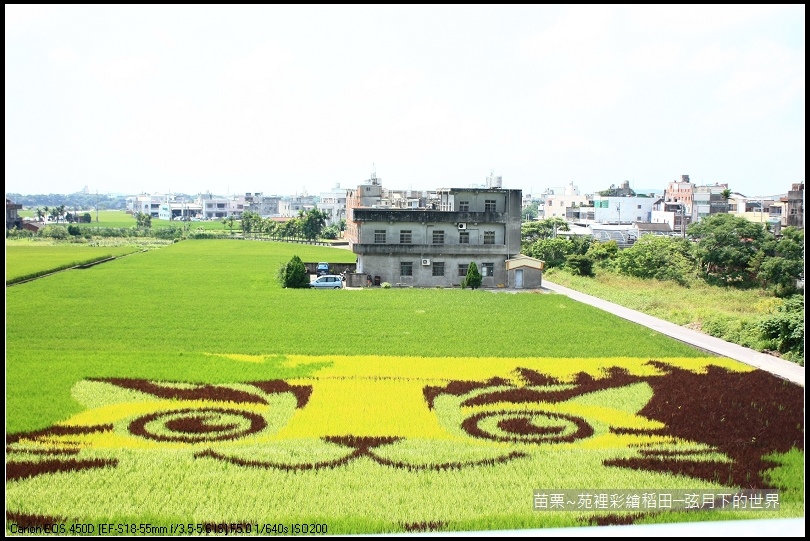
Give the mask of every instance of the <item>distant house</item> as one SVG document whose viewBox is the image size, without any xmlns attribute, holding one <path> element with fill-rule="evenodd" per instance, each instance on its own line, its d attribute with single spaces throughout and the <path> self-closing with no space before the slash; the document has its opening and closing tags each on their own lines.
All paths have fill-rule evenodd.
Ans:
<svg viewBox="0 0 810 541">
<path fill-rule="evenodd" d="M 22 229 L 30 231 L 37 233 L 49 224 L 45 222 L 31 221 L 25 220 L 22 225 Z"/>
<path fill-rule="evenodd" d="M 22 224 L 22 221 L 17 212 L 22 209 L 22 205 L 14 203 L 14 202 L 7 198 L 6 201 L 6 229 L 9 230 L 15 228 L 15 227 L 20 228 Z"/>
</svg>

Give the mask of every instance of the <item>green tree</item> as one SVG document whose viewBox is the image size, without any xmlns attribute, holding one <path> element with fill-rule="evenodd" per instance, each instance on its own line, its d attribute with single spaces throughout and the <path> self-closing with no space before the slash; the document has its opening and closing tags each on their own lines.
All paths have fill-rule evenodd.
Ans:
<svg viewBox="0 0 810 541">
<path fill-rule="evenodd" d="M 299 213 L 298 217 L 301 223 L 301 231 L 306 239 L 313 240 L 319 237 L 326 223 L 327 214 L 315 208 L 314 208 L 305 213 L 302 209 Z"/>
<path fill-rule="evenodd" d="M 535 201 L 530 204 L 522 209 L 522 220 L 525 222 L 529 222 L 535 220 L 539 215 L 539 203 Z"/>
<path fill-rule="evenodd" d="M 594 260 L 588 255 L 573 254 L 565 256 L 565 261 L 564 268 L 570 271 L 573 275 L 589 277 L 595 276 L 593 269 Z"/>
<path fill-rule="evenodd" d="M 335 225 L 324 228 L 321 234 L 322 238 L 327 239 L 335 239 L 339 236 L 339 231 L 338 226 Z"/>
<path fill-rule="evenodd" d="M 300 232 L 300 224 L 299 220 L 295 218 L 292 218 L 288 220 L 277 226 L 277 230 L 282 238 L 291 238 L 299 236 Z"/>
<path fill-rule="evenodd" d="M 292 259 L 281 268 L 279 275 L 282 286 L 286 288 L 308 288 L 310 283 L 309 277 L 304 264 L 296 254 Z"/>
<path fill-rule="evenodd" d="M 136 220 L 136 227 L 139 229 L 147 229 L 151 228 L 151 215 L 141 212 L 137 212 L 134 216 Z"/>
<path fill-rule="evenodd" d="M 684 239 L 652 235 L 643 235 L 633 246 L 619 252 L 616 259 L 616 269 L 619 273 L 639 278 L 665 280 L 674 281 L 682 285 L 686 285 L 694 267 L 694 264 L 690 257 L 690 243 Z"/>
<path fill-rule="evenodd" d="M 44 221 L 44 217 L 46 216 L 46 211 L 42 211 L 44 210 L 38 206 L 35 211 L 38 221 L 40 222 Z"/>
<path fill-rule="evenodd" d="M 609 241 L 603 242 L 597 241 L 591 245 L 586 253 L 600 268 L 610 268 L 619 254 L 618 242 L 614 239 Z"/>
<path fill-rule="evenodd" d="M 259 232 L 262 230 L 262 218 L 258 213 L 250 211 L 244 211 L 241 216 L 241 227 L 244 234 Z"/>
<path fill-rule="evenodd" d="M 552 268 L 561 266 L 564 262 L 566 256 L 577 253 L 576 246 L 571 240 L 562 238 L 546 238 L 548 239 L 539 240 L 532 244 L 527 251 L 526 255 L 545 261 L 546 268 Z"/>
<path fill-rule="evenodd" d="M 233 228 L 235 220 L 235 218 L 231 215 L 226 218 L 222 219 L 221 223 L 225 226 L 230 228 L 231 233 L 233 233 Z"/>
<path fill-rule="evenodd" d="M 753 259 L 761 249 L 766 238 L 766 226 L 729 214 L 722 213 L 709 216 L 687 227 L 687 234 L 695 241 L 694 255 L 707 282 L 727 285 L 751 285 L 754 281 L 755 275 L 750 268 Z"/>
<path fill-rule="evenodd" d="M 482 277 L 479 271 L 475 262 L 471 262 L 468 267 L 467 273 L 464 282 L 465 286 L 470 288 L 474 290 L 481 286 L 482 281 Z"/>
<path fill-rule="evenodd" d="M 783 230 L 780 239 L 774 238 L 765 242 L 762 251 L 755 259 L 750 269 L 757 271 L 757 277 L 765 288 L 771 287 L 777 296 L 783 297 L 794 294 L 798 291 L 796 284 L 804 270 L 804 240 L 803 230 L 792 227 L 788 227 Z"/>
<path fill-rule="evenodd" d="M 568 223 L 563 219 L 555 217 L 537 221 L 525 222 L 521 224 L 521 249 L 522 253 L 529 253 L 533 244 L 539 241 L 557 238 L 557 231 L 566 231 L 570 230 Z"/>
</svg>

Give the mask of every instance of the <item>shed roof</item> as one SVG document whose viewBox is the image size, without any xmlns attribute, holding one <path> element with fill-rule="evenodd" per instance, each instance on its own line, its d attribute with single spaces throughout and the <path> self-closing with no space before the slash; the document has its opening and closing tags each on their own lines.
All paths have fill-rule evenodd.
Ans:
<svg viewBox="0 0 810 541">
<path fill-rule="evenodd" d="M 544 270 L 544 261 L 528 256 L 522 254 L 518 254 L 509 259 L 506 260 L 506 270 L 512 270 L 518 268 L 534 268 L 540 270 Z"/>
</svg>

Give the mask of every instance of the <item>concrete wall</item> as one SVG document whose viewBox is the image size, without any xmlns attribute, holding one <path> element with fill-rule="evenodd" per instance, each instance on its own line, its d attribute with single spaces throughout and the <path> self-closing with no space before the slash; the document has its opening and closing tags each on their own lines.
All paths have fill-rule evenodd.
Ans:
<svg viewBox="0 0 810 541">
<path fill-rule="evenodd" d="M 523 282 L 522 289 L 536 289 L 542 287 L 542 270 L 529 267 L 522 267 L 508 271 L 509 277 L 508 287 L 515 287 L 516 282 L 515 273 L 518 270 L 522 270 L 523 278 Z"/>
<path fill-rule="evenodd" d="M 404 284 L 422 287 L 433 287 L 437 286 L 446 287 L 459 286 L 464 277 L 459 275 L 459 265 L 468 266 L 470 262 L 475 262 L 479 272 L 483 273 L 483 263 L 491 263 L 495 266 L 493 276 L 483 276 L 481 287 L 496 287 L 500 285 L 506 285 L 506 277 L 505 260 L 496 258 L 486 259 L 479 256 L 436 255 L 426 256 L 430 258 L 430 265 L 422 265 L 422 258 L 404 255 L 367 255 L 360 255 L 360 268 L 373 277 L 380 276 L 380 281 L 395 284 Z M 400 271 L 400 262 L 412 262 L 413 276 L 401 276 Z M 432 276 L 437 263 L 444 263 L 444 276 Z"/>
</svg>

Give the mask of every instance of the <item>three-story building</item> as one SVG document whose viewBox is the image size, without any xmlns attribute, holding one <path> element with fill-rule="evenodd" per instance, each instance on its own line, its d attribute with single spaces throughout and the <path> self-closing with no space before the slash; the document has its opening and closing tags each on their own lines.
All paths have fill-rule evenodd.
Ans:
<svg viewBox="0 0 810 541">
<path fill-rule="evenodd" d="M 389 283 L 422 287 L 459 285 L 465 277 L 470 263 L 475 262 L 483 278 L 482 287 L 509 286 L 506 261 L 520 253 L 520 235 L 522 200 L 522 191 L 497 187 L 479 188 L 444 188 L 436 191 L 436 199 L 419 209 L 381 208 L 368 195 L 380 191 L 375 178 L 367 185 L 360 185 L 356 191 L 351 190 L 347 199 L 348 211 L 347 237 L 350 247 L 357 256 L 357 271 Z"/>
</svg>

